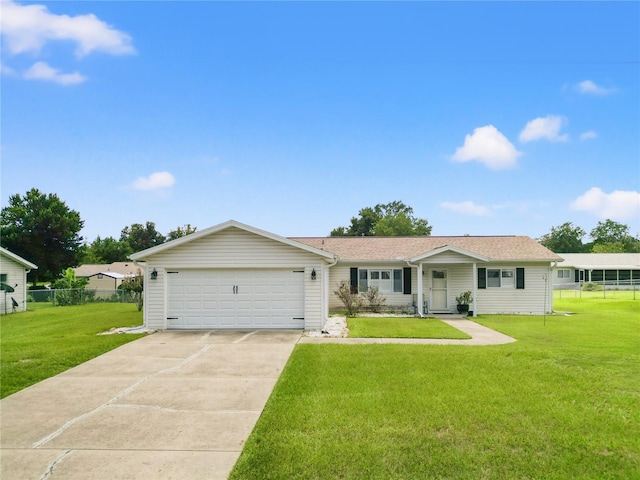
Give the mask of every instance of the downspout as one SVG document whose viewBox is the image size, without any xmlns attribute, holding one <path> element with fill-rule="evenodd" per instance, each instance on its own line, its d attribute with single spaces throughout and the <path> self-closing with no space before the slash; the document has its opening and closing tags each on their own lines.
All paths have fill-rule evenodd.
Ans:
<svg viewBox="0 0 640 480">
<path fill-rule="evenodd" d="M 410 260 L 406 260 L 407 265 L 410 267 L 417 267 L 417 312 L 421 319 L 425 317 L 423 309 L 424 302 L 423 297 L 423 287 L 422 268 L 422 264 L 420 263 L 416 265 L 411 263 Z"/>
<path fill-rule="evenodd" d="M 477 263 L 473 261 L 472 271 L 473 303 L 474 301 L 473 310 L 473 317 L 475 318 L 477 315 Z"/>
<path fill-rule="evenodd" d="M 323 297 L 324 295 L 323 304 L 323 316 L 325 317 L 325 321 L 328 320 L 329 312 L 329 269 L 337 264 L 340 258 L 334 255 L 334 261 L 324 266 L 324 270 L 326 273 L 323 277 L 324 284 L 324 288 Z"/>
</svg>

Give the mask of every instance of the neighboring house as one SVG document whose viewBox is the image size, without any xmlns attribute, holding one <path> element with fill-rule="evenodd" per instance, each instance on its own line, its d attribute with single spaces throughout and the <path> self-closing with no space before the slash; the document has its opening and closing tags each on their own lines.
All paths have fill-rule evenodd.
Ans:
<svg viewBox="0 0 640 480">
<path fill-rule="evenodd" d="M 129 260 L 128 262 L 116 262 L 109 264 L 88 264 L 82 265 L 74 269 L 77 278 L 88 278 L 88 283 L 86 288 L 99 289 L 116 289 L 126 278 L 136 276 L 139 267 Z"/>
<path fill-rule="evenodd" d="M 430 312 L 450 313 L 456 311 L 455 297 L 467 289 L 474 293 L 473 313 L 527 313 L 542 314 L 552 309 L 551 264 L 562 259 L 532 239 L 524 236 L 465 237 L 352 237 L 286 238 L 232 220 L 132 255 L 131 260 L 145 263 L 145 324 L 148 328 L 165 329 L 250 328 L 284 328 L 317 329 L 322 328 L 330 310 L 342 307 L 334 293 L 340 281 L 347 280 L 360 291 L 376 285 L 387 299 L 387 305 L 411 308 L 415 305 L 418 314 Z"/>
<path fill-rule="evenodd" d="M 0 246 L 0 282 L 2 285 L 2 290 L 0 290 L 0 314 L 10 313 L 16 311 L 26 311 L 27 287 L 27 275 L 30 271 L 38 268 L 36 265 L 5 249 Z"/>
<path fill-rule="evenodd" d="M 107 272 L 101 272 L 88 276 L 88 284 L 84 287 L 88 289 L 109 290 L 116 290 L 122 283 L 128 277 L 120 273 L 105 271 Z"/>
<path fill-rule="evenodd" d="M 583 283 L 590 282 L 604 283 L 620 287 L 634 285 L 640 285 L 640 253 L 561 253 L 558 254 L 565 260 L 554 267 L 553 278 L 554 289 L 579 288 Z"/>
</svg>

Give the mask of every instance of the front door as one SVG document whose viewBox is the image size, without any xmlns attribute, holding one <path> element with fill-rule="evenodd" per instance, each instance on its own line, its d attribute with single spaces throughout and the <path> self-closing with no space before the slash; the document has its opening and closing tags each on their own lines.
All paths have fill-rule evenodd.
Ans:
<svg viewBox="0 0 640 480">
<path fill-rule="evenodd" d="M 435 311 L 448 311 L 448 298 L 447 275 L 447 270 L 431 270 L 431 305 L 430 310 Z"/>
</svg>

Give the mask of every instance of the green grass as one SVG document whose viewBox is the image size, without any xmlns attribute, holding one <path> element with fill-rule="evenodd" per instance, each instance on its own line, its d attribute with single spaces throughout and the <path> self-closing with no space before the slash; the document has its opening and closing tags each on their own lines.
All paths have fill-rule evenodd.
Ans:
<svg viewBox="0 0 640 480">
<path fill-rule="evenodd" d="M 637 301 L 594 300 L 556 301 L 556 309 L 576 312 L 570 316 L 480 316 L 477 321 L 519 339 L 517 343 L 487 347 L 421 345 L 297 345 L 232 473 L 230 479 L 417 479 L 621 479 L 640 478 L 640 320 Z"/>
<path fill-rule="evenodd" d="M 97 336 L 96 334 L 114 327 L 142 325 L 142 315 L 133 304 L 118 304 L 98 303 L 79 306 L 53 307 L 49 304 L 36 304 L 29 304 L 29 311 L 7 315 L 0 317 L 0 399 L 4 397 L 59 373 L 142 336 L 130 334 Z"/>
<path fill-rule="evenodd" d="M 471 337 L 463 332 L 439 320 L 432 318 L 421 319 L 412 317 L 363 317 L 361 318 L 347 318 L 347 323 L 349 330 L 349 337 L 364 338 L 423 338 L 446 339 L 469 339 Z"/>
</svg>

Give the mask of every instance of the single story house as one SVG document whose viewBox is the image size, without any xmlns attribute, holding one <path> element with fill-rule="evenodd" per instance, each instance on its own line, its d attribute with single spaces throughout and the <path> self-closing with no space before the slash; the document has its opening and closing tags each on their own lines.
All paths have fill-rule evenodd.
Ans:
<svg viewBox="0 0 640 480">
<path fill-rule="evenodd" d="M 347 280 L 361 292 L 372 286 L 377 286 L 389 305 L 415 307 L 419 316 L 428 312 L 447 313 L 456 311 L 455 297 L 464 291 L 472 291 L 474 301 L 471 307 L 474 313 L 525 313 L 542 314 L 552 309 L 551 265 L 563 259 L 526 236 L 458 237 L 341 237 L 287 238 L 231 220 L 131 255 L 133 262 L 144 262 L 145 301 L 144 310 L 145 327 L 157 329 L 283 328 L 321 329 L 330 311 L 341 306 L 334 293 L 340 281 Z"/>
<path fill-rule="evenodd" d="M 640 253 L 561 253 L 560 255 L 564 260 L 553 267 L 553 280 L 554 288 L 561 289 L 579 288 L 583 283 L 590 282 L 604 283 L 618 287 L 640 285 Z"/>
<path fill-rule="evenodd" d="M 38 268 L 36 265 L 15 254 L 4 248 L 0 247 L 0 314 L 5 314 L 17 311 L 26 311 L 27 289 L 27 275 L 30 271 Z"/>
<path fill-rule="evenodd" d="M 90 278 L 100 274 L 105 275 L 118 274 L 123 276 L 121 278 L 131 277 L 136 275 L 138 268 L 133 262 L 129 261 L 125 262 L 114 262 L 110 264 L 84 264 L 73 269 L 77 278 Z M 114 288 L 112 285 L 105 288 Z M 96 288 L 102 288 L 104 287 L 93 287 Z"/>
</svg>

